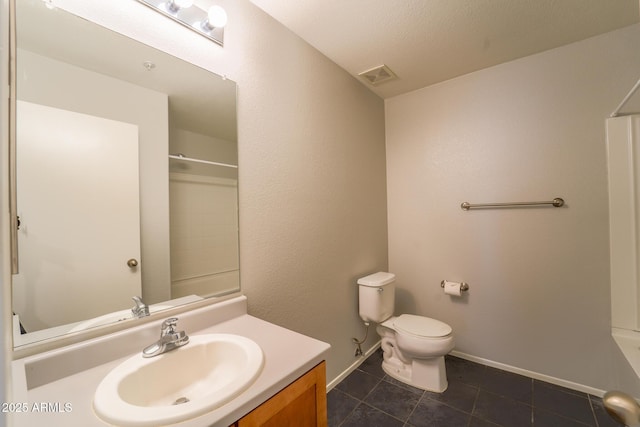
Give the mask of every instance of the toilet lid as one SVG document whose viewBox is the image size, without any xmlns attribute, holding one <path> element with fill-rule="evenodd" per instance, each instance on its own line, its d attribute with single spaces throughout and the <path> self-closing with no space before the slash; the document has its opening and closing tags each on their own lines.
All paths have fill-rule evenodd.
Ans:
<svg viewBox="0 0 640 427">
<path fill-rule="evenodd" d="M 434 338 L 447 336 L 452 333 L 452 328 L 445 323 L 431 318 L 414 315 L 403 314 L 396 318 L 394 322 L 394 326 L 396 330 L 417 336 Z"/>
</svg>

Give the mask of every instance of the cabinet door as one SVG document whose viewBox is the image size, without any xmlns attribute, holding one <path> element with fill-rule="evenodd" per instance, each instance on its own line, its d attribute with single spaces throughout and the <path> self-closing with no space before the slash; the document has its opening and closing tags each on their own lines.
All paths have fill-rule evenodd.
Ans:
<svg viewBox="0 0 640 427">
<path fill-rule="evenodd" d="M 326 368 L 324 360 L 304 375 L 248 414 L 236 423 L 237 427 L 323 427 L 327 427 L 326 390 Z"/>
</svg>

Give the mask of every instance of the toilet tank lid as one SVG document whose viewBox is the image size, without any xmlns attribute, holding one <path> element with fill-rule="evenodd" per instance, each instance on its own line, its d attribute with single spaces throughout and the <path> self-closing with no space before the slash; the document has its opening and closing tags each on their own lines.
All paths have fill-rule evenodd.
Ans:
<svg viewBox="0 0 640 427">
<path fill-rule="evenodd" d="M 357 284 L 361 285 L 374 287 L 386 285 L 393 282 L 395 280 L 395 276 L 393 273 L 383 272 L 378 272 L 358 279 Z"/>
</svg>

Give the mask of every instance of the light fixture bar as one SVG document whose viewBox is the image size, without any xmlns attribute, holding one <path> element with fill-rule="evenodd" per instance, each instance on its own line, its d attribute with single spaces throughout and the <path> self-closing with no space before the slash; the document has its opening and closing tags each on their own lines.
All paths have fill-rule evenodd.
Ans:
<svg viewBox="0 0 640 427">
<path fill-rule="evenodd" d="M 139 2 L 168 17 L 186 27 L 224 47 L 224 26 L 212 27 L 209 23 L 209 13 L 194 5 L 187 7 L 179 7 L 181 1 L 155 0 L 136 0 Z M 219 11 L 223 9 L 218 7 Z M 226 21 L 226 14 L 224 21 Z"/>
</svg>

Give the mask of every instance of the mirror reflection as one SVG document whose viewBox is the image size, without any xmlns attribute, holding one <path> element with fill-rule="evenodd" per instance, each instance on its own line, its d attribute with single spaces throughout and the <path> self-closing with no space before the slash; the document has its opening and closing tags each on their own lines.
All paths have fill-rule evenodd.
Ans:
<svg viewBox="0 0 640 427">
<path fill-rule="evenodd" d="M 19 272 L 13 276 L 14 347 L 64 334 L 129 319 L 171 307 L 239 290 L 237 175 L 236 83 L 58 9 L 51 9 L 41 0 L 16 1 L 17 62 L 16 137 L 16 164 Z"/>
</svg>

